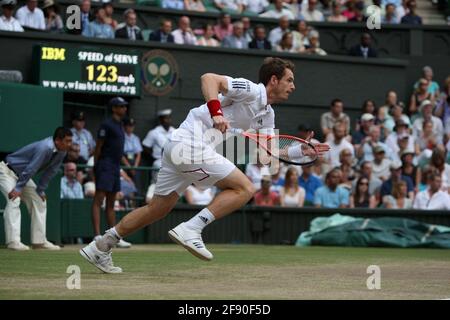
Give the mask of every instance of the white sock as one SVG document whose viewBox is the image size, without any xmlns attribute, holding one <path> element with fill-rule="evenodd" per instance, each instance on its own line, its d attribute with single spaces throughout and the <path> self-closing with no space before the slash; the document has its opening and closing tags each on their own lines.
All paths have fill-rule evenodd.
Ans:
<svg viewBox="0 0 450 320">
<path fill-rule="evenodd" d="M 197 231 L 202 232 L 203 228 L 215 220 L 215 218 L 213 214 L 207 209 L 209 208 L 205 208 L 202 210 L 196 215 L 189 220 L 189 221 L 185 222 L 185 226 L 186 226 L 191 229 L 193 229 Z"/>
<path fill-rule="evenodd" d="M 105 232 L 105 234 L 100 238 L 96 240 L 96 245 L 99 250 L 104 252 L 108 252 L 110 250 L 119 242 L 121 238 L 114 227 Z"/>
</svg>

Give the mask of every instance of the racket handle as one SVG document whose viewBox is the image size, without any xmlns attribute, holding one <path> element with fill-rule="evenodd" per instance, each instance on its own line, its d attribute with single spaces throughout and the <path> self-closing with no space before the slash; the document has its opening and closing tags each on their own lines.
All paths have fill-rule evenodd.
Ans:
<svg viewBox="0 0 450 320">
<path fill-rule="evenodd" d="M 242 129 L 234 128 L 230 128 L 226 131 L 232 134 L 240 134 L 244 132 L 244 130 Z"/>
</svg>

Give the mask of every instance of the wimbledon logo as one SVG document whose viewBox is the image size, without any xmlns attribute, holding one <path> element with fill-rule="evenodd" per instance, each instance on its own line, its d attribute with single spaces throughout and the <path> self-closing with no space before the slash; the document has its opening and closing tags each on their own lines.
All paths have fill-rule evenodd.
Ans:
<svg viewBox="0 0 450 320">
<path fill-rule="evenodd" d="M 141 64 L 143 76 L 142 79 L 145 90 L 152 95 L 161 96 L 165 95 L 172 91 L 178 81 L 179 73 L 178 65 L 173 57 L 169 52 L 162 50 L 152 50 L 143 55 Z"/>
</svg>

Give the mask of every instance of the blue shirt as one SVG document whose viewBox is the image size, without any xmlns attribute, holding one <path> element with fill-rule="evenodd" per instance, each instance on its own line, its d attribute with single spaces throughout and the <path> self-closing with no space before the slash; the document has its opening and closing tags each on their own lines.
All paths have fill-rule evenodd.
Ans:
<svg viewBox="0 0 450 320">
<path fill-rule="evenodd" d="M 60 198 L 63 199 L 83 199 L 84 197 L 82 187 L 80 183 L 75 179 L 74 179 L 73 183 L 70 183 L 68 179 L 65 176 L 61 178 L 61 185 Z"/>
<path fill-rule="evenodd" d="M 308 179 L 309 180 L 305 180 L 302 175 L 299 178 L 299 185 L 304 188 L 306 192 L 305 199 L 307 201 L 313 204 L 315 192 L 318 188 L 322 186 L 322 181 L 317 177 L 313 175 L 310 175 Z"/>
<path fill-rule="evenodd" d="M 93 21 L 88 24 L 86 28 L 83 28 L 82 35 L 88 37 L 102 38 L 109 39 L 114 39 L 115 37 L 114 31 L 112 27 L 110 25 L 102 23 L 98 23 L 97 21 Z"/>
<path fill-rule="evenodd" d="M 43 172 L 41 178 L 37 186 L 36 192 L 40 195 L 43 195 L 51 179 L 56 173 L 61 165 L 66 154 L 66 152 L 57 150 L 52 137 L 49 137 L 26 146 L 7 156 L 6 161 L 14 170 L 18 176 L 18 180 L 16 184 L 15 191 L 20 192 L 32 177 L 39 172 Z"/>
<path fill-rule="evenodd" d="M 116 166 L 119 167 L 123 153 L 125 136 L 123 129 L 122 123 L 121 121 L 117 121 L 112 118 L 109 118 L 102 122 L 98 131 L 98 139 L 105 140 L 98 160 L 100 162 L 107 162 Z"/>
<path fill-rule="evenodd" d="M 392 190 L 393 184 L 392 178 L 390 178 L 382 183 L 381 188 L 381 197 L 385 196 L 386 195 L 390 195 Z M 407 191 L 409 192 L 414 191 L 414 185 L 412 180 L 409 176 L 401 175 L 401 180 L 405 181 L 407 184 Z"/>
<path fill-rule="evenodd" d="M 88 161 L 91 153 L 95 148 L 95 142 L 93 138 L 91 133 L 87 130 L 85 129 L 80 130 L 82 131 L 78 131 L 74 128 L 71 128 L 71 132 L 73 133 L 73 144 L 78 144 L 80 147 L 80 155 L 84 160 Z"/>
<path fill-rule="evenodd" d="M 408 14 L 401 18 L 401 23 L 404 24 L 421 25 L 422 23 L 422 19 L 420 16 Z"/>
<path fill-rule="evenodd" d="M 125 156 L 130 160 L 133 160 L 136 154 L 141 153 L 143 149 L 139 138 L 134 134 L 129 135 L 125 133 L 124 152 Z"/>
<path fill-rule="evenodd" d="M 336 187 L 335 191 L 332 191 L 325 185 L 316 190 L 314 197 L 314 205 L 319 205 L 323 208 L 337 208 L 343 205 L 349 205 L 349 191 L 344 188 L 340 186 Z"/>
</svg>

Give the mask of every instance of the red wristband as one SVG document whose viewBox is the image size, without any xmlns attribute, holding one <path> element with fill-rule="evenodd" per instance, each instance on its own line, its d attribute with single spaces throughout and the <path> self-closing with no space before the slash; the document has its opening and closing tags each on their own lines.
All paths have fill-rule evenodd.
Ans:
<svg viewBox="0 0 450 320">
<path fill-rule="evenodd" d="M 219 100 L 218 99 L 214 99 L 207 102 L 207 106 L 209 110 L 211 117 L 218 116 L 223 116 L 223 113 L 221 108 L 221 104 Z"/>
</svg>

